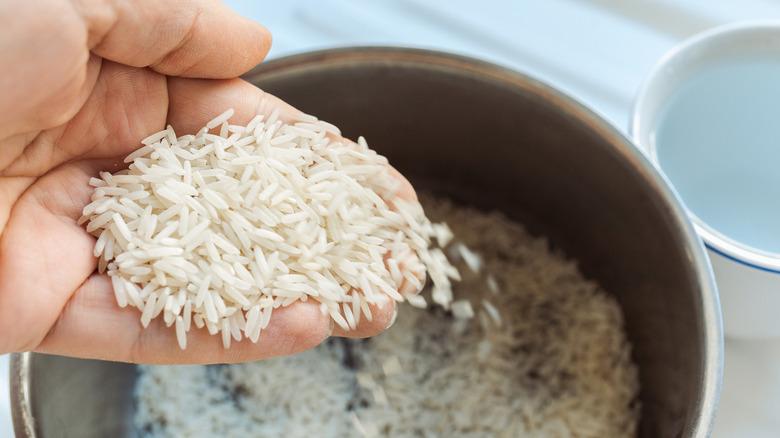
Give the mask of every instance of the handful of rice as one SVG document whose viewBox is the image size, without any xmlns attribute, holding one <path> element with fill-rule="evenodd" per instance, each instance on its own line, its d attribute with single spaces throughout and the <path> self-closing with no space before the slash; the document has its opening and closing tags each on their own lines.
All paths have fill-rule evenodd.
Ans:
<svg viewBox="0 0 780 438">
<path fill-rule="evenodd" d="M 355 329 L 363 318 L 372 319 L 371 306 L 406 300 L 417 307 L 426 307 L 426 300 L 417 294 L 429 274 L 434 284 L 432 300 L 447 308 L 452 300 L 451 280 L 460 276 L 440 249 L 431 247 L 434 238 L 443 246 L 452 237 L 445 225 L 431 224 L 417 200 L 402 199 L 398 194 L 400 184 L 384 158 L 369 148 L 362 138 L 356 143 L 344 141 L 335 127 L 308 115 L 285 123 L 275 113 L 266 118 L 258 114 L 245 127 L 227 123 L 234 110 L 228 110 L 208 123 L 196 134 L 177 137 L 171 126 L 142 140 L 143 146 L 124 159 L 129 168 L 113 174 L 103 172 L 89 182 L 95 188 L 91 203 L 84 208 L 82 222 L 97 239 L 93 254 L 99 258 L 99 271 L 109 273 L 118 305 L 137 307 L 143 327 L 161 315 L 167 326 L 175 326 L 179 346 L 184 350 L 192 324 L 213 334 L 221 333 L 224 347 L 245 337 L 256 343 L 276 309 L 300 301 L 317 300 L 321 310 L 345 330 Z"/>
</svg>

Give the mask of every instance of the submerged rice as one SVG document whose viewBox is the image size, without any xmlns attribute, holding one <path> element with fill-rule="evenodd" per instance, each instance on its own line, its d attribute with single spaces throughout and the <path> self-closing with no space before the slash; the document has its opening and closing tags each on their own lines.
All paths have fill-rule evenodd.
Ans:
<svg viewBox="0 0 780 438">
<path fill-rule="evenodd" d="M 95 187 L 91 203 L 84 208 L 82 221 L 97 240 L 93 253 L 99 258 L 99 270 L 110 276 L 118 305 L 137 307 L 144 328 L 157 318 L 174 327 L 180 348 L 186 348 L 188 331 L 194 326 L 222 336 L 224 347 L 245 337 L 255 343 L 270 322 L 273 309 L 312 299 L 321 303 L 320 309 L 345 330 L 355 329 L 361 318 L 372 319 L 369 305 L 383 305 L 390 300 L 412 300 L 415 306 L 425 307 L 424 298 L 414 295 L 429 274 L 438 291 L 433 300 L 447 308 L 451 299 L 450 280 L 459 276 L 440 251 L 428 249 L 434 236 L 442 245 L 451 235 L 446 227 L 430 224 L 418 202 L 398 198 L 399 181 L 390 173 L 387 160 L 370 149 L 362 138 L 357 144 L 340 140 L 334 127 L 309 116 L 287 122 L 258 115 L 244 127 L 227 123 L 234 111 L 229 110 L 209 122 L 198 134 L 177 137 L 172 127 L 143 139 L 144 146 L 127 156 L 128 169 L 112 174 L 104 172 L 89 182 Z"/>
<path fill-rule="evenodd" d="M 523 228 L 497 213 L 486 214 L 439 200 L 423 199 L 430 217 L 445 221 L 454 229 L 455 241 L 447 247 L 464 278 L 453 289 L 457 303 L 468 303 L 474 319 L 455 319 L 452 314 L 466 308 L 465 304 L 453 305 L 452 310 L 403 308 L 393 328 L 370 340 L 331 339 L 320 347 L 295 356 L 230 366 L 143 366 L 136 390 L 137 407 L 135 423 L 143 436 L 307 437 L 314 436 L 362 437 L 622 437 L 635 436 L 639 415 L 637 367 L 631 361 L 620 309 L 614 299 L 579 273 L 574 263 L 549 250 L 546 240 L 531 238 Z M 477 273 L 467 267 L 478 259 L 482 267 Z M 457 258 L 464 244 L 470 256 Z"/>
</svg>

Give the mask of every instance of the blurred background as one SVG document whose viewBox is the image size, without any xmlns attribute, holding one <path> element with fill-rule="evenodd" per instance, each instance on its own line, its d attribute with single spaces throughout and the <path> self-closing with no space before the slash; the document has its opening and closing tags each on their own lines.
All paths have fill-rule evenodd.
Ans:
<svg viewBox="0 0 780 438">
<path fill-rule="evenodd" d="M 603 116 L 625 133 L 634 96 L 645 76 L 660 57 L 685 38 L 713 26 L 748 19 L 780 19 L 780 0 L 484 0 L 286 0 L 272 1 L 227 0 L 228 4 L 241 13 L 266 25 L 275 36 L 271 58 L 323 48 L 360 45 L 390 45 L 437 49 L 483 59 L 528 73 L 571 95 Z M 780 431 L 780 351 L 780 341 L 735 342 L 726 340 L 726 372 L 720 410 L 713 437 L 778 437 Z M 8 403 L 8 356 L 0 356 L 0 437 L 12 436 Z"/>
</svg>

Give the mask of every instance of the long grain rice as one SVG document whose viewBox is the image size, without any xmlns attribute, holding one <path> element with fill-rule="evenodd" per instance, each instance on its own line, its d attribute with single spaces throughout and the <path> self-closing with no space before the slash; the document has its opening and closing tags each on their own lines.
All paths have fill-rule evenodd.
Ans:
<svg viewBox="0 0 780 438">
<path fill-rule="evenodd" d="M 453 287 L 456 302 L 473 302 L 480 318 L 458 319 L 438 309 L 402 308 L 393 328 L 369 340 L 331 339 L 316 349 L 294 356 L 231 366 L 143 367 L 136 391 L 137 410 L 134 422 L 143 437 L 314 437 L 548 437 L 622 438 L 636 436 L 639 415 L 637 370 L 632 361 L 619 306 L 614 299 L 595 284 L 583 278 L 574 263 L 551 251 L 544 240 L 532 238 L 522 227 L 497 214 L 487 214 L 422 197 L 430 216 L 447 221 L 454 231 L 454 244 L 464 244 L 483 261 L 480 272 L 471 272 L 463 259 L 458 264 L 464 278 Z M 499 326 L 491 321 L 494 310 L 503 323 Z M 499 293 L 492 292 L 489 284 L 502 285 Z"/>
<path fill-rule="evenodd" d="M 97 239 L 94 249 L 100 271 L 106 271 L 111 278 L 118 305 L 138 308 L 144 328 L 161 314 L 167 326 L 174 325 L 179 346 L 184 349 L 191 318 L 203 322 L 212 334 L 222 333 L 224 347 L 245 337 L 256 343 L 271 314 L 249 315 L 260 303 L 270 299 L 274 308 L 313 298 L 325 305 L 334 321 L 345 330 L 355 329 L 361 317 L 371 320 L 370 305 L 381 304 L 386 297 L 398 301 L 410 299 L 420 308 L 426 301 L 402 291 L 421 289 L 427 272 L 444 295 L 437 303 L 447 306 L 449 279 L 460 276 L 445 258 L 428 255 L 433 240 L 444 246 L 452 236 L 446 226 L 430 224 L 419 203 L 401 199 L 394 191 L 398 186 L 384 158 L 368 148 L 364 138 L 357 143 L 333 139 L 334 126 L 307 115 L 285 123 L 277 115 L 254 117 L 246 127 L 228 124 L 234 110 L 229 109 L 206 124 L 197 134 L 177 137 L 171 126 L 142 140 L 142 146 L 126 157 L 129 168 L 113 174 L 104 172 L 89 181 L 95 189 L 80 221 Z M 152 294 L 140 295 L 139 290 L 156 290 L 168 287 L 170 297 L 178 296 L 176 306 L 166 302 L 161 313 L 156 307 L 162 297 Z M 281 280 L 298 274 L 306 283 L 292 285 Z"/>
</svg>

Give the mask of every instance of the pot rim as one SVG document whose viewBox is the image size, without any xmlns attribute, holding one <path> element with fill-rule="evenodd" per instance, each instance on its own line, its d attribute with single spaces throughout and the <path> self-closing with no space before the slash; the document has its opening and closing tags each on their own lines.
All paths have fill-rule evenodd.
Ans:
<svg viewBox="0 0 780 438">
<path fill-rule="evenodd" d="M 374 46 L 363 46 L 321 50 L 288 56 L 264 63 L 247 73 L 243 78 L 251 78 L 258 75 L 268 78 L 278 74 L 289 74 L 296 71 L 301 72 L 314 68 L 321 69 L 325 66 L 340 66 L 370 62 L 398 65 L 422 65 L 466 73 L 482 78 L 486 78 L 528 91 L 554 106 L 564 114 L 583 123 L 614 147 L 615 151 L 658 193 L 675 225 L 680 231 L 691 263 L 694 267 L 701 290 L 698 303 L 702 310 L 704 343 L 703 350 L 704 373 L 700 376 L 701 388 L 695 409 L 691 438 L 706 438 L 710 434 L 720 392 L 722 378 L 724 349 L 722 323 L 718 296 L 712 271 L 701 240 L 696 233 L 679 199 L 671 187 L 639 149 L 613 126 L 581 103 L 539 80 L 502 66 L 468 57 L 433 50 Z M 21 438 L 35 438 L 34 413 L 31 408 L 29 386 L 30 353 L 13 354 L 11 361 L 11 393 L 14 424 L 17 436 Z"/>
<path fill-rule="evenodd" d="M 12 353 L 10 360 L 10 367 L 9 371 L 10 383 L 10 393 L 11 415 L 15 436 L 21 438 L 36 438 L 37 434 L 32 409 L 30 393 L 30 374 L 29 376 L 31 353 L 26 352 L 24 353 Z"/>
</svg>

